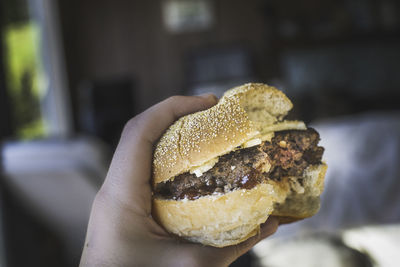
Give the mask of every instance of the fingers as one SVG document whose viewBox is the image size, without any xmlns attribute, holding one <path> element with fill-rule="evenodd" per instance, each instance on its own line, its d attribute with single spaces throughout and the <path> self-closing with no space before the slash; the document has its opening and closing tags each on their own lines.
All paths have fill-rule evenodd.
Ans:
<svg viewBox="0 0 400 267">
<path fill-rule="evenodd" d="M 269 217 L 265 223 L 260 226 L 260 232 L 256 235 L 245 241 L 239 244 L 223 248 L 217 248 L 205 247 L 206 251 L 208 248 L 209 250 L 205 252 L 209 258 L 219 259 L 221 264 L 228 265 L 235 261 L 239 257 L 247 252 L 259 242 L 269 236 L 275 233 L 278 227 L 279 223 L 278 219 L 274 217 Z"/>
<path fill-rule="evenodd" d="M 146 207 L 146 211 L 150 211 L 150 202 L 148 200 L 151 196 L 149 182 L 151 175 L 151 166 L 153 147 L 156 142 L 170 125 L 181 116 L 201 110 L 206 109 L 216 104 L 217 100 L 214 95 L 209 94 L 201 96 L 175 96 L 167 99 L 150 108 L 132 119 L 126 125 L 115 153 L 106 179 L 105 186 L 117 191 L 112 194 L 131 204 L 133 196 L 136 202 L 143 202 L 138 204 Z"/>
<path fill-rule="evenodd" d="M 237 248 L 230 248 L 233 256 L 235 257 L 235 259 L 247 252 L 255 245 L 260 241 L 269 236 L 275 233 L 278 227 L 279 223 L 279 222 L 276 218 L 272 217 L 270 217 L 265 223 L 260 226 L 260 232 L 246 241 L 235 246 Z"/>
</svg>

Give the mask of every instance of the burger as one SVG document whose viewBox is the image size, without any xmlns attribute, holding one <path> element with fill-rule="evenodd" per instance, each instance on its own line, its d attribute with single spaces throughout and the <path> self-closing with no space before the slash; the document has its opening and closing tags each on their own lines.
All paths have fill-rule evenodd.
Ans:
<svg viewBox="0 0 400 267">
<path fill-rule="evenodd" d="M 269 216 L 275 216 L 283 223 L 293 222 L 314 215 L 319 209 L 325 174 L 327 167 L 322 161 L 324 148 L 318 145 L 320 138 L 318 132 L 306 126 L 302 121 L 286 120 L 284 118 L 292 108 L 292 103 L 282 92 L 273 87 L 256 83 L 250 83 L 232 89 L 226 92 L 216 105 L 206 110 L 185 116 L 176 121 L 164 134 L 156 145 L 153 161 L 153 200 L 152 215 L 168 232 L 194 242 L 217 247 L 222 247 L 237 244 L 256 234 Z"/>
</svg>

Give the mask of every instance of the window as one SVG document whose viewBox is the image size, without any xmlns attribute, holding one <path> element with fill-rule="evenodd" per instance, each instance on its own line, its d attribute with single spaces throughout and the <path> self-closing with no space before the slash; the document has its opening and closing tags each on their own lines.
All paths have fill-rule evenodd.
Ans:
<svg viewBox="0 0 400 267">
<path fill-rule="evenodd" d="M 69 103 L 63 65 L 62 48 L 58 37 L 57 18 L 53 0 L 5 0 L 2 7 L 4 20 L 1 31 L 4 50 L 5 79 L 12 117 L 15 138 L 21 140 L 27 140 L 52 136 L 67 136 L 71 130 Z"/>
</svg>

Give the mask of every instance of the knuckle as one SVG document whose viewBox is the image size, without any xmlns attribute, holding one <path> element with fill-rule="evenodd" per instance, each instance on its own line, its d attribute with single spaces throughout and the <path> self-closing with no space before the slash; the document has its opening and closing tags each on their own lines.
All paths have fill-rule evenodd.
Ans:
<svg viewBox="0 0 400 267">
<path fill-rule="evenodd" d="M 108 203 L 110 199 L 110 195 L 108 191 L 103 188 L 101 188 L 97 193 L 95 196 L 94 203 L 97 205 L 103 206 L 107 204 Z"/>
<path fill-rule="evenodd" d="M 123 128 L 123 133 L 126 132 L 128 132 L 135 128 L 135 127 L 140 119 L 141 115 L 141 114 L 138 115 L 128 120 L 125 124 Z"/>
<path fill-rule="evenodd" d="M 171 96 L 167 98 L 167 102 L 170 103 L 177 103 L 183 100 L 184 96 L 178 95 L 173 95 L 175 96 Z"/>
</svg>

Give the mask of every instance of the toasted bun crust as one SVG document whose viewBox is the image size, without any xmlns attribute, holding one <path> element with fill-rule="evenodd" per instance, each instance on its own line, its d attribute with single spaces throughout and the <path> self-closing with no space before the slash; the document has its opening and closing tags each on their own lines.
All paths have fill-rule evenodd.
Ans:
<svg viewBox="0 0 400 267">
<path fill-rule="evenodd" d="M 155 218 L 167 231 L 192 241 L 217 247 L 222 247 L 237 244 L 256 234 L 259 230 L 260 224 L 265 222 L 270 215 L 278 216 L 283 223 L 297 220 L 314 215 L 319 210 L 319 196 L 323 189 L 323 181 L 326 169 L 326 164 L 309 166 L 304 173 L 303 189 L 299 190 L 299 185 L 288 177 L 283 178 L 280 182 L 270 181 L 260 184 L 249 190 L 245 189 L 236 190 L 222 195 L 214 195 L 202 197 L 196 200 L 170 200 L 154 198 L 152 214 Z M 200 166 L 211 159 L 226 154 L 250 140 L 272 132 L 277 131 L 289 126 L 298 129 L 306 126 L 301 122 L 292 122 L 283 126 L 281 121 L 292 107 L 292 103 L 281 91 L 263 84 L 247 84 L 227 91 L 217 105 L 207 110 L 195 113 L 181 118 L 171 126 L 160 140 L 155 149 L 153 165 L 153 185 L 172 179 L 177 175 L 189 171 L 192 167 Z"/>
</svg>

